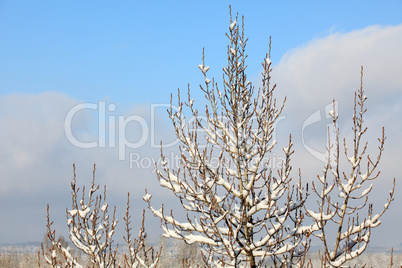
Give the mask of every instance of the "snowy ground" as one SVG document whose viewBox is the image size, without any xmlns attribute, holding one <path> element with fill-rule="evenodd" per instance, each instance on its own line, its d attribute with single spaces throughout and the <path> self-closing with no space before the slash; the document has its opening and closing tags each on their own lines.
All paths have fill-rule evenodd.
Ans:
<svg viewBox="0 0 402 268">
<path fill-rule="evenodd" d="M 40 242 L 28 243 L 12 245 L 8 244 L 0 245 L 0 267 L 5 268 L 14 267 L 18 268 L 33 267 L 37 267 L 38 257 L 38 252 L 40 249 Z M 391 267 L 391 252 L 366 252 L 359 258 L 348 263 L 349 267 L 362 267 L 366 264 L 365 268 L 372 267 L 374 268 L 379 267 Z M 399 248 L 394 251 L 393 262 L 393 267 L 401 267 L 402 263 L 402 252 Z M 309 255 L 313 267 L 320 267 L 319 254 L 316 252 Z M 158 267 L 172 267 L 167 260 Z M 171 260 L 175 259 L 173 255 L 173 258 L 167 258 Z M 41 267 L 47 267 L 42 263 Z M 175 251 L 170 251 L 174 255 Z M 268 263 L 267 267 L 271 267 Z"/>
</svg>

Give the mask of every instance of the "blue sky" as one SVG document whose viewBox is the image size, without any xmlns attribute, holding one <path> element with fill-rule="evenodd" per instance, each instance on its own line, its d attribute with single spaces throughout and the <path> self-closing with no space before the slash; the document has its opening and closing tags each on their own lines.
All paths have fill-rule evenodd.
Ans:
<svg viewBox="0 0 402 268">
<path fill-rule="evenodd" d="M 385 150 L 383 169 L 384 181 L 378 184 L 379 191 L 374 195 L 374 202 L 383 202 L 390 187 L 392 178 L 399 175 L 397 165 L 402 160 L 398 153 L 402 146 L 400 139 L 401 124 L 402 82 L 400 75 L 402 68 L 402 1 L 244 1 L 74 1 L 0 1 L 0 149 L 0 212 L 9 220 L 0 222 L 0 243 L 31 241 L 40 241 L 45 231 L 45 209 L 48 202 L 58 231 L 65 235 L 65 207 L 70 205 L 68 185 L 72 174 L 72 163 L 76 162 L 78 175 L 82 177 L 82 184 L 90 182 L 92 163 L 97 162 L 99 183 L 108 184 L 110 201 L 124 211 L 126 192 L 131 191 L 137 212 L 146 206 L 141 200 L 145 187 L 157 194 L 166 202 L 174 204 L 168 192 L 160 190 L 152 167 L 138 168 L 130 164 L 129 159 L 118 160 L 118 149 L 107 144 L 106 148 L 83 149 L 74 147 L 65 135 L 65 117 L 78 103 L 98 104 L 102 101 L 117 105 L 114 111 L 106 111 L 106 118 L 135 115 L 141 116 L 148 125 L 154 118 L 155 124 L 146 135 L 146 143 L 136 150 L 127 150 L 145 159 L 142 164 L 158 159 L 159 149 L 155 147 L 161 139 L 168 141 L 174 140 L 174 134 L 162 109 L 152 118 L 151 109 L 156 105 L 169 103 L 171 93 L 176 94 L 177 87 L 185 92 L 189 82 L 196 101 L 204 102 L 197 86 L 204 79 L 198 67 L 205 46 L 206 63 L 219 82 L 222 67 L 226 64 L 227 31 L 229 23 L 229 3 L 233 11 L 245 16 L 245 30 L 248 37 L 248 76 L 257 86 L 263 58 L 268 51 L 269 37 L 272 36 L 273 79 L 278 83 L 279 97 L 288 96 L 288 102 L 284 111 L 285 119 L 278 124 L 279 131 L 278 142 L 286 142 L 289 132 L 293 134 L 296 151 L 294 162 L 295 170 L 302 166 L 308 182 L 322 169 L 322 163 L 308 154 L 301 140 L 302 124 L 309 116 L 335 99 L 339 101 L 339 114 L 345 116 L 343 135 L 350 136 L 350 114 L 353 103 L 353 90 L 358 88 L 360 80 L 360 65 L 364 65 L 369 111 L 367 122 L 370 133 L 367 137 L 374 151 L 381 124 L 385 126 L 388 138 Z M 402 240 L 402 233 L 397 227 L 402 218 L 396 209 L 387 215 L 381 228 L 372 243 L 379 246 L 399 245 Z M 74 117 L 73 132 L 81 141 L 99 141 L 97 132 L 99 115 L 96 111 L 85 111 Z M 309 130 L 308 145 L 322 151 L 325 145 L 325 122 Z M 134 122 L 124 130 L 132 142 L 140 140 L 145 135 Z M 159 222 L 148 215 L 151 228 L 157 228 Z M 399 198 L 391 208 L 402 204 Z M 155 142 L 150 141 L 152 131 Z"/>
<path fill-rule="evenodd" d="M 273 38 L 272 57 L 277 63 L 285 52 L 294 47 L 333 32 L 346 32 L 373 24 L 394 25 L 400 23 L 401 1 L 388 1 L 380 4 L 375 1 L 308 2 L 290 1 L 283 3 L 231 1 L 169 1 L 120 1 L 116 3 L 87 1 L 83 2 L 71 1 L 1 1 L 0 7 L 1 61 L 0 77 L 2 93 L 37 93 L 47 91 L 63 92 L 77 99 L 94 101 L 107 98 L 117 102 L 136 101 L 140 103 L 166 100 L 172 91 L 189 83 L 196 84 L 201 75 L 195 66 L 199 64 L 202 47 L 206 47 L 208 64 L 221 68 L 225 62 L 225 32 L 227 28 L 228 16 L 228 5 L 232 4 L 234 12 L 239 12 L 246 17 L 246 28 L 249 38 L 250 62 L 260 61 L 267 50 L 269 35 Z M 259 72 L 259 64 L 253 64 L 248 71 L 252 74 Z"/>
</svg>

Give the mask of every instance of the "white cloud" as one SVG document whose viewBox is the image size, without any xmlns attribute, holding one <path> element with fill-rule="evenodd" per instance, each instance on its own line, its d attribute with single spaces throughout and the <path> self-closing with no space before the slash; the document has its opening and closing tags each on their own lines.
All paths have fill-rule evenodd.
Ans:
<svg viewBox="0 0 402 268">
<path fill-rule="evenodd" d="M 124 213 L 127 193 L 131 193 L 134 209 L 145 208 L 145 203 L 141 199 L 145 188 L 159 192 L 162 199 L 164 194 L 160 189 L 154 170 L 154 160 L 158 160 L 160 149 L 150 147 L 151 131 L 157 131 L 155 140 L 161 138 L 171 141 L 175 132 L 167 132 L 168 124 L 162 123 L 160 109 L 155 115 L 156 122 L 153 130 L 150 123 L 150 105 L 135 106 L 129 110 L 117 105 L 115 112 L 107 111 L 106 118 L 114 117 L 118 132 L 118 118 L 136 115 L 144 119 L 149 128 L 148 132 L 143 132 L 136 122 L 130 122 L 124 130 L 126 139 L 134 142 L 143 136 L 147 143 L 137 149 L 126 148 L 127 158 L 123 161 L 119 159 L 118 150 L 119 140 L 112 149 L 107 142 L 105 148 L 84 149 L 73 146 L 66 137 L 64 121 L 68 111 L 81 102 L 61 93 L 47 92 L 36 95 L 26 94 L 13 94 L 0 96 L 0 177 L 1 181 L 0 194 L 0 209 L 3 217 L 9 220 L 0 222 L 0 236 L 3 242 L 41 240 L 44 232 L 45 222 L 46 203 L 50 203 L 52 216 L 58 228 L 65 231 L 65 209 L 70 203 L 70 182 L 72 178 L 72 164 L 76 163 L 77 180 L 80 186 L 89 185 L 92 175 L 93 163 L 97 164 L 97 184 L 108 186 L 108 198 L 111 205 L 118 204 L 118 213 Z M 72 131 L 75 137 L 81 141 L 99 141 L 98 128 L 99 110 L 86 109 L 75 113 L 72 122 Z M 137 153 L 141 159 L 130 167 L 130 153 Z M 23 227 L 27 222 L 31 223 L 27 229 Z"/>
<path fill-rule="evenodd" d="M 314 107 L 328 103 L 334 98 L 343 100 L 350 99 L 351 93 L 358 88 L 360 80 L 360 66 L 364 65 L 364 82 L 368 95 L 373 98 L 388 99 L 392 96 L 401 92 L 402 78 L 400 74 L 402 67 L 402 25 L 385 27 L 373 26 L 347 33 L 336 33 L 320 39 L 315 39 L 300 47 L 294 49 L 286 53 L 278 64 L 274 67 L 273 78 L 277 83 L 282 93 L 288 95 L 287 111 L 302 111 L 309 107 Z"/>
<path fill-rule="evenodd" d="M 67 113 L 79 101 L 58 92 L 48 92 L 36 95 L 16 94 L 0 96 L 0 180 L 0 209 L 3 217 L 10 220 L 0 223 L 0 237 L 5 241 L 40 240 L 44 231 L 46 203 L 50 203 L 57 230 L 65 229 L 65 207 L 69 205 L 70 199 L 68 186 L 72 176 L 72 163 L 76 163 L 79 185 L 86 185 L 90 182 L 93 162 L 97 164 L 97 183 L 108 186 L 108 197 L 111 205 L 116 204 L 119 212 L 124 212 L 127 191 L 131 191 L 133 203 L 137 210 L 145 206 L 141 200 L 145 187 L 154 195 L 156 208 L 161 202 L 170 203 L 168 192 L 161 190 L 149 163 L 159 159 L 159 148 L 151 148 L 149 135 L 146 144 L 139 149 L 128 149 L 127 153 L 135 153 L 141 158 L 143 167 L 136 168 L 138 161 L 130 168 L 129 155 L 125 161 L 119 161 L 117 148 L 80 149 L 71 145 L 64 134 L 64 120 Z M 384 180 L 378 185 L 381 190 L 375 200 L 385 201 L 385 194 L 390 186 L 390 179 L 398 175 L 399 153 L 402 149 L 402 143 L 399 138 L 402 128 L 400 121 L 402 94 L 402 76 L 398 73 L 402 68 L 402 25 L 385 27 L 375 26 L 344 34 L 337 33 L 308 43 L 287 53 L 274 69 L 273 78 L 277 83 L 279 94 L 289 96 L 284 112 L 287 118 L 278 124 L 278 141 L 285 143 L 290 132 L 293 137 L 296 151 L 293 159 L 294 171 L 301 167 L 304 180 L 311 181 L 322 169 L 322 163 L 309 154 L 301 145 L 301 129 L 304 120 L 318 109 L 322 109 L 335 98 L 339 100 L 340 115 L 348 120 L 342 121 L 343 135 L 350 135 L 350 118 L 353 101 L 353 91 L 358 88 L 360 81 L 360 66 L 365 65 L 364 82 L 368 100 L 367 123 L 369 127 L 367 138 L 374 149 L 381 125 L 385 125 L 388 138 L 382 164 Z M 97 140 L 97 111 L 78 112 L 73 123 L 73 132 L 77 138 L 87 141 Z M 155 132 L 155 142 L 161 139 L 171 143 L 174 133 L 162 106 L 156 117 Z M 325 128 L 327 121 L 307 128 L 309 145 L 322 151 L 325 145 Z M 135 114 L 143 117 L 150 127 L 150 105 L 144 105 L 122 110 L 118 104 L 116 111 L 108 113 L 105 117 L 112 116 L 126 116 Z M 139 140 L 143 134 L 134 122 L 126 129 L 128 139 L 134 142 Z M 397 228 L 389 212 L 383 220 L 389 222 L 389 228 Z M 27 222 L 31 222 L 28 228 L 23 228 Z M 402 205 L 399 200 L 393 207 Z M 372 241 L 386 245 L 384 241 Z M 292 176 L 298 177 L 295 171 Z"/>
<path fill-rule="evenodd" d="M 387 138 L 380 168 L 381 176 L 375 187 L 376 191 L 372 194 L 370 202 L 374 202 L 374 210 L 380 209 L 385 202 L 392 184 L 392 179 L 399 175 L 400 153 L 402 146 L 400 135 L 402 130 L 401 115 L 402 87 L 402 77 L 400 73 L 402 69 L 402 25 L 396 26 L 373 26 L 347 33 L 335 33 L 323 38 L 313 40 L 286 53 L 278 64 L 274 66 L 273 79 L 278 85 L 278 96 L 287 96 L 287 101 L 284 112 L 287 118 L 279 127 L 280 139 L 287 136 L 290 131 L 294 139 L 296 153 L 293 158 L 293 164 L 295 169 L 301 168 L 304 182 L 313 181 L 321 171 L 324 164 L 310 154 L 302 144 L 302 126 L 306 119 L 318 110 L 321 110 L 321 121 L 306 127 L 304 132 L 306 145 L 318 151 L 324 152 L 326 144 L 326 126 L 332 121 L 325 118 L 324 107 L 336 99 L 339 105 L 341 136 L 352 142 L 351 120 L 353 109 L 353 95 L 360 85 L 360 65 L 364 66 L 364 75 L 363 79 L 364 89 L 368 97 L 366 104 L 368 111 L 365 118 L 365 123 L 368 127 L 368 131 L 365 137 L 369 144 L 369 151 L 372 157 L 376 156 L 378 143 L 377 139 L 381 134 L 381 126 L 385 127 Z M 395 237 L 400 237 L 401 232 L 397 222 L 402 221 L 402 216 L 395 213 L 402 203 L 397 197 L 395 202 L 391 206 L 391 210 L 384 216 L 383 221 L 387 227 L 380 230 L 375 230 L 372 244 L 386 246 L 397 245 L 401 242 Z M 393 234 L 386 230 L 393 230 Z"/>
<path fill-rule="evenodd" d="M 366 104 L 368 111 L 366 115 L 366 123 L 369 128 L 366 138 L 374 144 L 380 133 L 381 126 L 385 126 L 388 142 L 402 148 L 402 144 L 398 136 L 402 129 L 400 118 L 402 95 L 402 77 L 399 72 L 402 68 L 402 25 L 385 27 L 374 26 L 344 34 L 336 33 L 320 39 L 313 40 L 286 53 L 278 64 L 274 67 L 273 78 L 277 84 L 279 96 L 288 96 L 284 111 L 288 119 L 280 123 L 280 133 L 285 135 L 287 131 L 291 131 L 297 143 L 301 144 L 301 135 L 303 122 L 312 114 L 321 109 L 322 122 L 312 125 L 305 129 L 305 133 L 310 135 L 306 138 L 316 142 L 318 137 L 324 143 L 326 138 L 326 126 L 332 120 L 325 120 L 324 107 L 336 99 L 339 104 L 341 135 L 351 136 L 351 119 L 353 108 L 354 91 L 360 87 L 360 66 L 364 65 L 364 90 L 368 97 Z M 322 152 L 326 144 L 322 143 Z"/>
<path fill-rule="evenodd" d="M 37 191 L 40 184 L 34 182 L 32 177 L 34 173 L 41 174 L 45 176 L 42 169 L 52 155 L 56 157 L 63 158 L 63 151 L 58 152 L 54 151 L 57 147 L 62 150 L 62 139 L 64 134 L 63 127 L 63 122 L 64 113 L 70 106 L 74 104 L 74 100 L 60 93 L 49 92 L 36 95 L 17 94 L 2 96 L 0 99 L 0 122 L 1 126 L 0 141 L 1 154 L 0 171 L 2 175 L 2 186 L 0 193 L 14 192 L 17 189 L 21 191 Z M 52 162 L 48 163 L 51 169 L 56 158 Z"/>
</svg>

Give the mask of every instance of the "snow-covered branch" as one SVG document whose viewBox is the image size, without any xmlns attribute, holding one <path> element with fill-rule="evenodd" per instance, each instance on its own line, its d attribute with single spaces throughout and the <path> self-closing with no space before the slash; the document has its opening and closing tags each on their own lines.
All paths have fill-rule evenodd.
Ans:
<svg viewBox="0 0 402 268">
<path fill-rule="evenodd" d="M 199 86 L 208 102 L 205 113 L 201 118 L 189 90 L 187 101 L 183 104 L 179 90 L 177 109 L 170 108 L 168 112 L 178 139 L 181 143 L 180 151 L 181 159 L 179 167 L 175 170 L 167 165 L 161 148 L 162 165 L 158 167 L 157 174 L 160 185 L 170 190 L 181 202 L 183 209 L 188 212 L 186 219 L 177 219 L 172 212 L 166 212 L 163 204 L 159 210 L 151 205 L 152 196 L 147 192 L 143 199 L 148 203 L 149 210 L 161 220 L 164 236 L 182 240 L 189 244 L 198 243 L 202 246 L 204 259 L 208 267 L 236 267 L 240 264 L 255 267 L 262 264 L 267 256 L 284 263 L 292 263 L 291 256 L 300 257 L 304 251 L 299 249 L 308 247 L 306 236 L 310 229 L 302 226 L 301 210 L 306 197 L 300 184 L 292 186 L 290 174 L 291 168 L 290 161 L 293 144 L 291 138 L 285 148 L 281 168 L 271 166 L 272 151 L 276 144 L 274 133 L 276 122 L 282 111 L 284 103 L 278 106 L 274 97 L 275 86 L 270 85 L 271 62 L 268 54 L 263 61 L 263 76 L 262 87 L 255 92 L 254 86 L 247 80 L 245 51 L 247 40 L 244 36 L 244 24 L 239 25 L 237 15 L 234 20 L 230 19 L 228 53 L 228 65 L 223 70 L 223 90 L 219 89 L 217 84 L 206 75 L 210 67 L 206 65 L 204 53 L 200 67 L 205 83 Z M 187 124 L 183 111 L 186 106 L 191 111 L 193 124 Z M 202 131 L 206 136 L 198 135 Z"/>
<path fill-rule="evenodd" d="M 368 143 L 362 144 L 362 136 L 368 130 L 363 124 L 363 117 L 366 112 L 364 105 L 367 98 L 364 94 L 362 78 L 364 73 L 362 67 L 360 88 L 355 94 L 353 120 L 353 151 L 349 152 L 344 138 L 344 152 L 347 162 L 350 166 L 349 172 L 341 171 L 340 156 L 339 131 L 337 123 L 338 117 L 335 111 L 335 100 L 333 109 L 329 114 L 333 120 L 333 129 L 335 136 L 335 140 L 328 140 L 327 153 L 328 151 L 327 162 L 324 168 L 323 175 L 318 177 L 321 190 L 313 182 L 313 191 L 317 194 L 319 206 L 318 213 L 307 209 L 307 215 L 312 218 L 320 230 L 313 234 L 322 241 L 325 248 L 325 264 L 334 267 L 339 267 L 347 261 L 357 257 L 363 253 L 369 242 L 372 229 L 378 227 L 381 223 L 380 218 L 389 207 L 390 203 L 394 200 L 395 178 L 389 196 L 381 212 L 373 216 L 372 204 L 369 204 L 367 218 L 360 222 L 358 212 L 367 205 L 369 194 L 372 190 L 374 184 L 367 185 L 367 181 L 372 181 L 378 178 L 380 171 L 376 171 L 382 154 L 385 140 L 384 127 L 379 142 L 379 152 L 374 162 L 366 154 Z M 333 227 L 337 230 L 335 238 L 331 238 L 327 230 Z M 330 175 L 334 176 L 332 183 L 328 179 Z M 368 159 L 365 166 L 363 158 Z M 333 153 L 334 161 L 330 160 Z M 334 243 L 332 247 L 330 240 Z"/>
<path fill-rule="evenodd" d="M 109 205 L 106 201 L 106 186 L 102 194 L 96 195 L 99 188 L 95 183 L 95 164 L 94 166 L 92 183 L 88 193 L 88 200 L 85 199 L 86 193 L 83 186 L 81 198 L 78 197 L 80 190 L 76 184 L 75 164 L 74 167 L 74 176 L 71 184 L 72 204 L 71 209 L 66 209 L 67 219 L 67 223 L 69 230 L 69 237 L 75 248 L 72 249 L 61 244 L 56 238 L 55 232 L 51 227 L 53 222 L 50 222 L 49 209 L 49 204 L 47 211 L 47 236 L 50 242 L 50 247 L 46 249 L 42 246 L 42 255 L 47 263 L 53 267 L 87 267 L 79 262 L 76 256 L 75 258 L 72 250 L 77 249 L 86 255 L 88 259 L 93 266 L 103 268 L 126 267 L 136 267 L 153 268 L 157 265 L 159 258 L 159 253 L 154 253 L 152 248 L 145 249 L 144 215 L 143 214 L 142 227 L 138 238 L 132 242 L 131 235 L 129 208 L 129 200 L 127 203 L 127 209 L 125 217 L 127 235 L 125 238 L 129 250 L 125 257 L 125 262 L 121 264 L 117 262 L 117 254 L 118 246 L 113 246 L 113 238 L 118 221 L 115 219 L 116 207 L 113 211 L 113 214 L 109 214 L 108 209 Z M 148 256 L 152 253 L 152 257 Z"/>
</svg>

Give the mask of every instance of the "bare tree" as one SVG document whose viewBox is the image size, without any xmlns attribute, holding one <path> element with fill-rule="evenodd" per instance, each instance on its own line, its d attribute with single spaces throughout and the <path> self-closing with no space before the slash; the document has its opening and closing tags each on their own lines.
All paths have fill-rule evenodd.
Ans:
<svg viewBox="0 0 402 268">
<path fill-rule="evenodd" d="M 200 116 L 188 89 L 188 98 L 186 103 L 181 102 L 179 90 L 177 110 L 173 109 L 173 104 L 168 112 L 173 124 L 177 137 L 180 141 L 181 158 L 179 167 L 175 171 L 169 167 L 161 149 L 162 162 L 157 174 L 161 186 L 169 189 L 180 199 L 182 206 L 187 213 L 187 219 L 183 222 L 176 219 L 172 213 L 166 213 L 163 204 L 160 210 L 153 208 L 150 201 L 152 196 L 147 193 L 143 198 L 155 216 L 161 219 L 164 236 L 184 240 L 187 244 L 200 243 L 204 260 L 208 267 L 256 267 L 262 264 L 266 257 L 272 257 L 278 265 L 291 264 L 291 260 L 304 252 L 295 250 L 307 247 L 305 235 L 310 229 L 301 226 L 302 217 L 290 217 L 300 209 L 306 198 L 300 183 L 292 187 L 290 173 L 291 169 L 290 158 L 293 153 L 291 137 L 285 151 L 281 168 L 272 167 L 272 151 L 276 144 L 273 136 L 275 124 L 283 109 L 284 102 L 278 106 L 274 94 L 275 86 L 270 85 L 271 73 L 270 52 L 263 60 L 262 87 L 255 91 L 253 85 L 247 80 L 245 51 L 247 40 L 244 36 L 244 18 L 240 28 L 237 19 L 230 16 L 230 24 L 227 36 L 230 42 L 227 49 L 228 65 L 223 70 L 223 91 L 218 89 L 218 85 L 207 77 L 209 66 L 205 65 L 203 52 L 203 62 L 199 66 L 204 78 L 205 84 L 200 86 L 208 102 L 205 112 L 205 117 Z M 184 105 L 191 111 L 193 123 L 189 124 L 182 112 Z M 198 134 L 199 130 L 205 132 L 205 139 Z"/>
<path fill-rule="evenodd" d="M 315 223 L 315 228 L 320 230 L 313 234 L 321 240 L 324 246 L 323 265 L 328 266 L 339 267 L 347 261 L 356 258 L 364 252 L 370 240 L 371 230 L 381 224 L 380 218 L 389 207 L 390 203 L 394 200 L 395 178 L 387 201 L 378 214 L 373 215 L 373 205 L 368 203 L 368 196 L 372 189 L 373 185 L 368 183 L 378 178 L 380 173 L 377 169 L 383 152 L 385 139 L 384 128 L 382 128 L 382 135 L 379 139 L 378 153 L 375 159 L 366 154 L 368 143 L 363 144 L 362 138 L 368 129 L 364 125 L 363 117 L 367 110 L 364 105 L 367 98 L 363 90 L 363 66 L 361 72 L 361 82 L 360 89 L 355 93 L 354 102 L 353 125 L 352 129 L 354 134 L 352 151 L 348 150 L 345 138 L 343 143 L 344 153 L 350 170 L 341 171 L 341 167 L 338 120 L 334 101 L 333 110 L 329 113 L 333 121 L 334 140 L 328 139 L 327 154 L 327 162 L 324 168 L 322 176 L 318 176 L 319 186 L 313 183 L 313 191 L 318 195 L 318 212 L 307 209 L 307 215 L 311 217 Z M 368 215 L 362 220 L 358 212 L 368 205 Z M 336 230 L 334 239 L 331 239 L 331 230 Z M 330 138 L 330 128 L 327 134 Z M 330 182 L 330 176 L 334 178 Z"/>
<path fill-rule="evenodd" d="M 47 263 L 53 267 L 91 267 L 108 268 L 121 267 L 117 260 L 117 254 L 118 246 L 113 246 L 113 237 L 118 220 L 115 219 L 116 207 L 114 207 L 113 214 L 108 214 L 108 204 L 106 201 L 106 185 L 103 194 L 95 195 L 99 189 L 99 185 L 95 185 L 95 166 L 94 164 L 93 177 L 91 187 L 88 193 L 88 201 L 85 203 L 85 187 L 83 187 L 81 199 L 78 197 L 80 189 L 76 185 L 76 180 L 75 165 L 73 165 L 74 175 L 71 185 L 72 202 L 72 206 L 71 210 L 66 209 L 67 219 L 67 223 L 69 230 L 69 237 L 73 245 L 83 253 L 88 258 L 85 260 L 80 260 L 72 254 L 71 248 L 65 246 L 60 239 L 56 240 L 56 235 L 52 227 L 53 222 L 50 221 L 49 210 L 49 204 L 47 207 L 47 236 L 51 244 L 46 248 L 42 245 L 42 255 Z M 129 248 L 128 255 L 125 255 L 123 267 L 147 267 L 151 268 L 156 267 L 159 257 L 158 253 L 152 256 L 150 261 L 146 259 L 153 250 L 152 248 L 147 250 L 143 256 L 138 252 L 143 252 L 145 236 L 144 227 L 144 217 L 138 239 L 132 241 L 130 232 L 129 199 L 128 199 L 125 219 L 127 236 L 124 238 Z M 89 264 L 83 266 L 82 261 L 87 261 Z"/>
<path fill-rule="evenodd" d="M 132 268 L 139 267 L 147 267 L 152 268 L 157 266 L 161 253 L 161 247 L 158 253 L 152 247 L 147 245 L 146 242 L 147 235 L 146 235 L 144 223 L 145 221 L 145 209 L 143 212 L 141 227 L 138 238 L 132 240 L 131 236 L 131 232 L 130 221 L 131 217 L 129 211 L 130 205 L 129 200 L 129 196 L 128 194 L 127 208 L 124 220 L 126 224 L 126 235 L 124 238 L 129 250 L 129 254 L 124 254 L 124 267 L 128 267 Z"/>
</svg>

